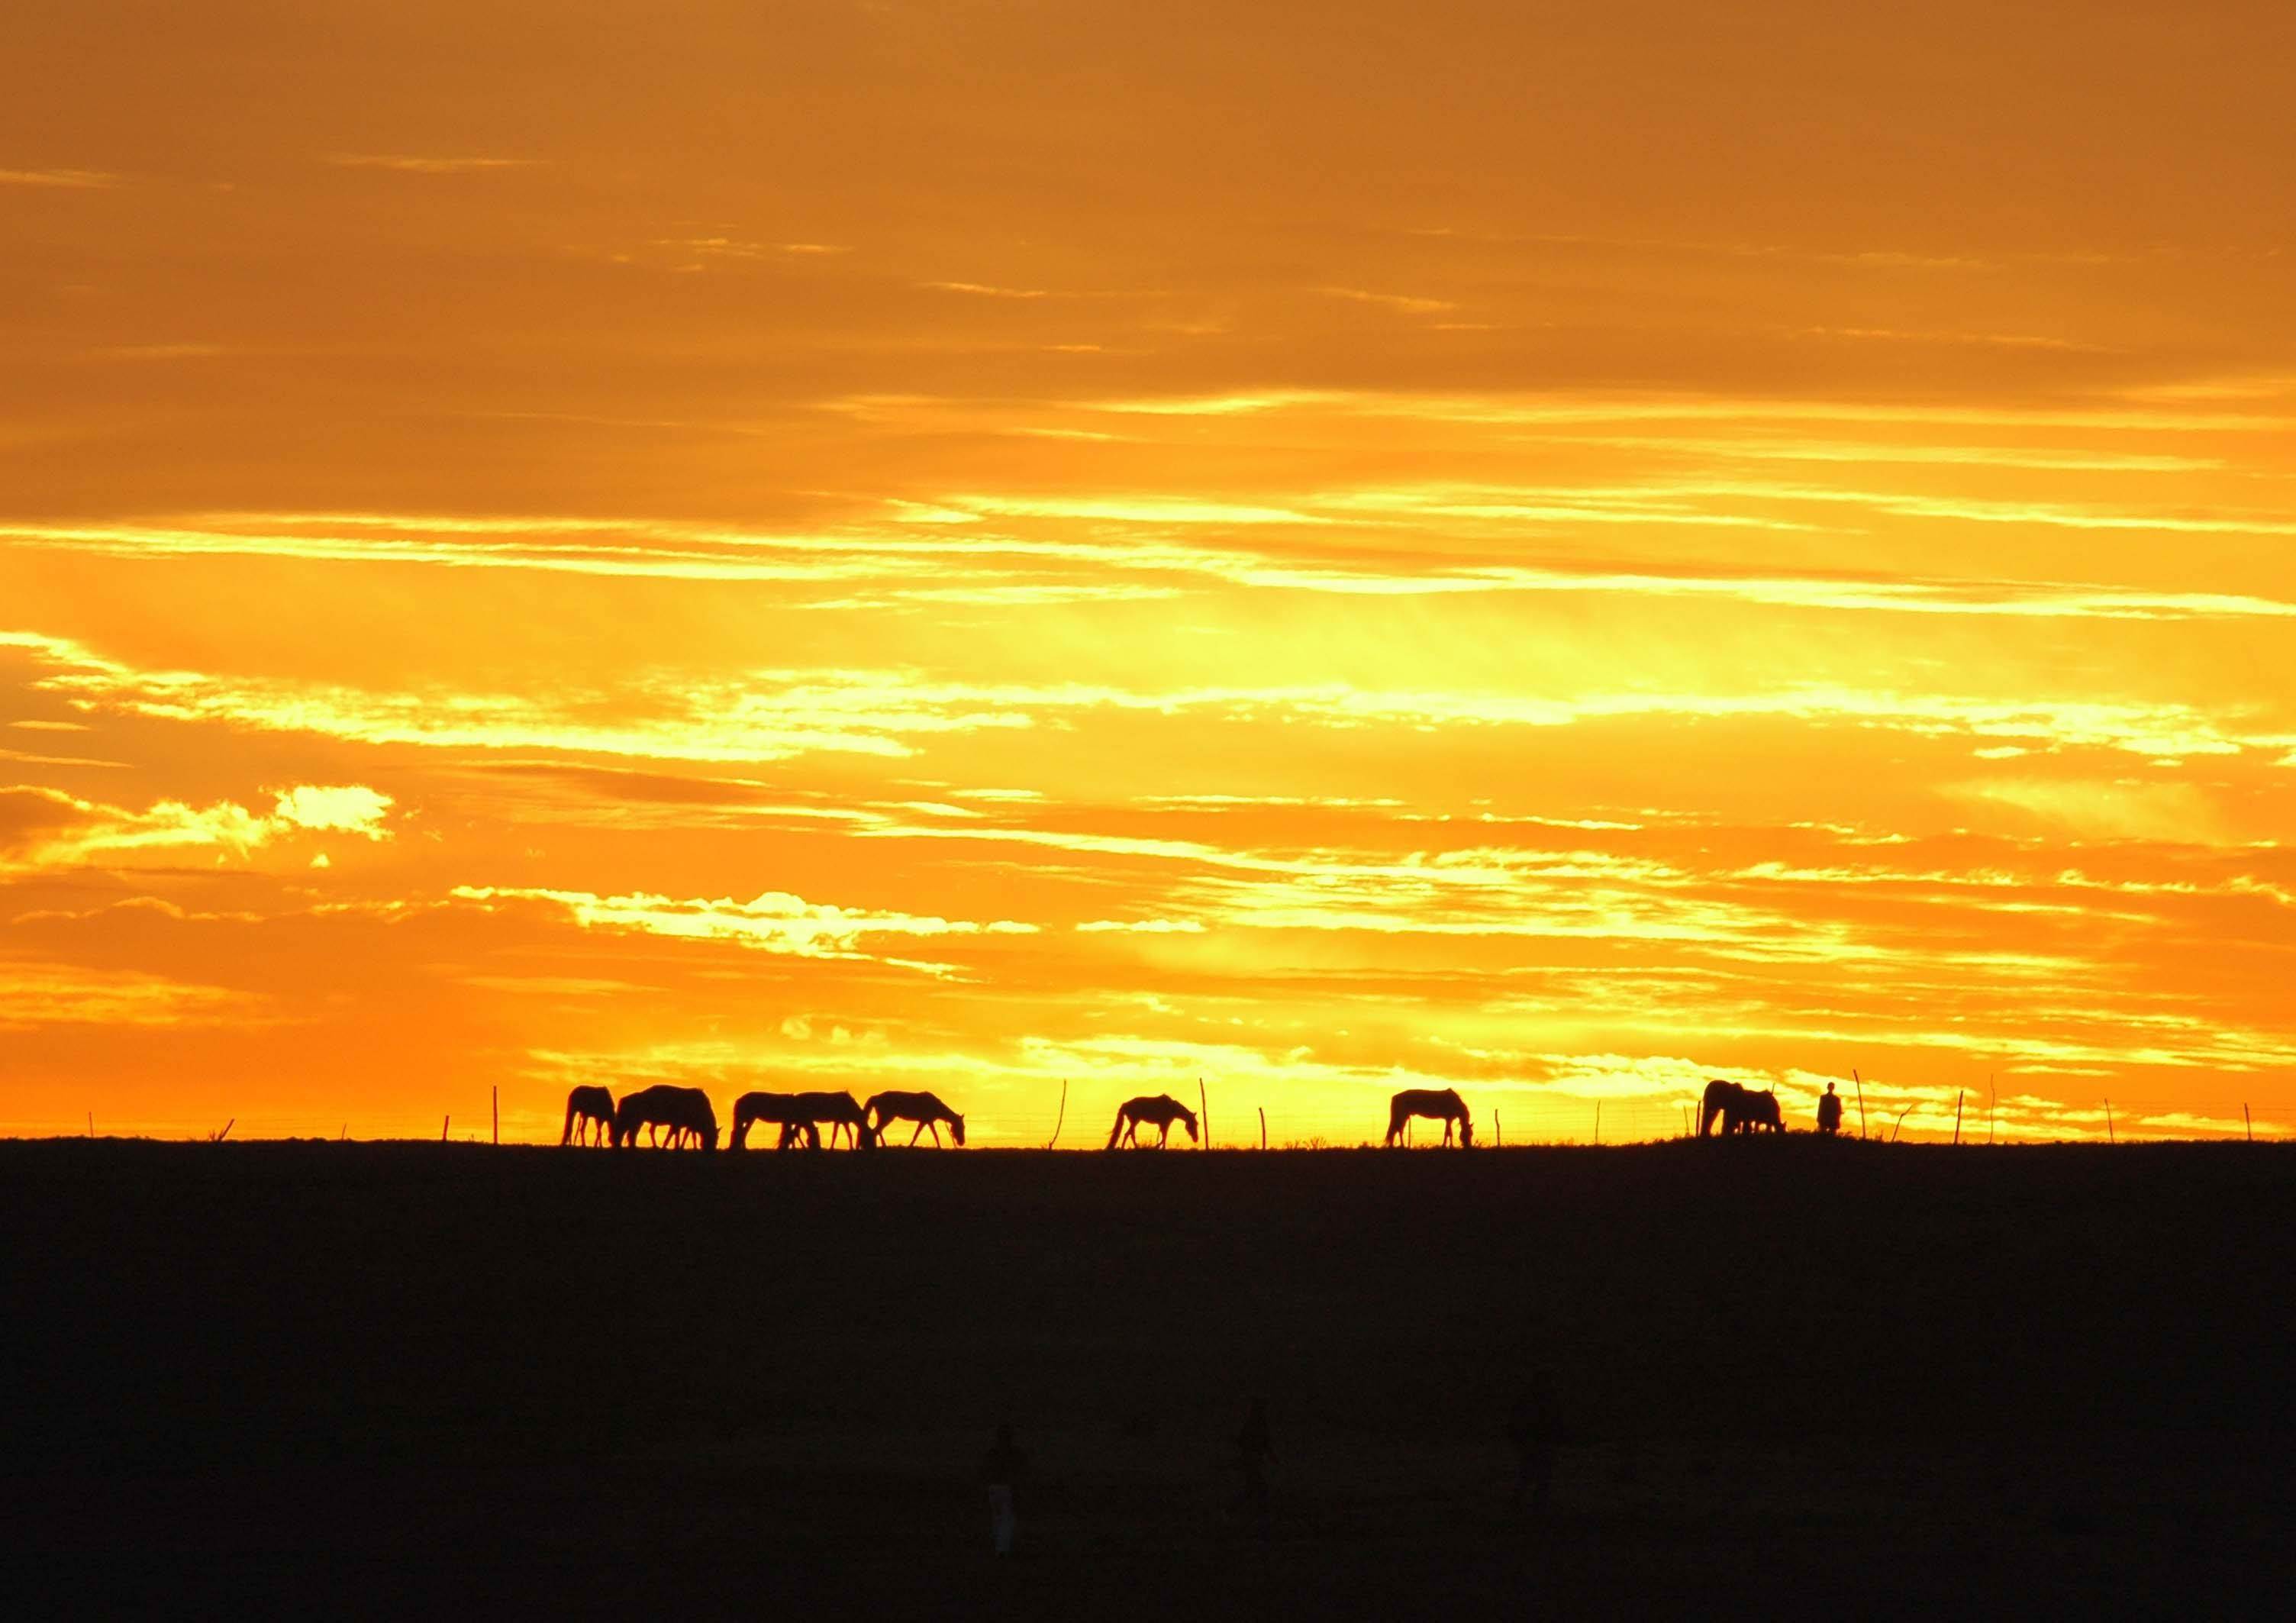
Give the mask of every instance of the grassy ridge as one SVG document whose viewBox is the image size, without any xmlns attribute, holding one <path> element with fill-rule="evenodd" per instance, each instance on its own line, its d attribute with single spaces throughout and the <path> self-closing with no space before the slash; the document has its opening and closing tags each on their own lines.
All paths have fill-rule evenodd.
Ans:
<svg viewBox="0 0 2296 1623">
<path fill-rule="evenodd" d="M 1498 1516 L 1487 1584 L 1513 1582 L 1500 1419 L 1533 1368 L 1549 1372 L 1570 1426 L 1554 1521 L 1660 1586 L 1714 1567 L 1715 1549 L 1823 1526 L 1883 1552 L 1972 1527 L 2001 1545 L 2096 1538 L 2169 1580 L 2196 1515 L 2235 1551 L 2276 1547 L 2287 1503 L 2257 1443 L 2291 1431 L 2286 1327 L 2296 1150 L 2235 1145 L 1954 1150 L 1787 1140 L 1616 1149 L 1391 1153 L 672 1155 L 405 1144 L 47 1143 L 0 1145 L 0 1221 L 15 1241 L 12 1521 L 49 1545 L 223 1548 L 252 1536 L 275 1552 L 434 1550 L 594 1551 L 606 1527 L 648 1526 L 653 1546 L 747 1547 L 773 1527 L 811 1554 L 780 1576 L 859 1563 L 885 1524 L 948 1562 L 972 1559 L 972 1468 L 992 1422 L 1009 1415 L 1037 1459 L 1035 1583 L 1064 1561 L 1229 1560 L 1223 1448 L 1252 1392 L 1272 1398 L 1283 1469 L 1277 1547 L 1311 1575 Z"/>
</svg>

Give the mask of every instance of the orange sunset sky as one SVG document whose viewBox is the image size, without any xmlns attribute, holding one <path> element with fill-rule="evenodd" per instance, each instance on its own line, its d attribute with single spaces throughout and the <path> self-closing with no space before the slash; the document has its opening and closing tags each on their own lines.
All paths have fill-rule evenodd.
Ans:
<svg viewBox="0 0 2296 1623">
<path fill-rule="evenodd" d="M 1375 1140 L 1395 1087 L 1453 1086 L 1521 1139 L 1662 1136 L 1708 1075 L 1775 1086 L 1798 1127 L 1825 1080 L 1861 1074 L 1874 1130 L 1949 1134 L 1956 1093 L 2018 1136 L 2184 1136 L 2296 1123 L 2296 14 L 2278 4 L 1597 4 L 791 0 L 16 0 L 0 37 L 0 1132 L 394 1135 L 481 1132 L 498 1085 L 505 1137 L 554 1137 L 570 1082 L 829 1088 L 938 1090 L 990 1145 L 1044 1142 L 1067 1079 L 1066 1143 L 1097 1143 L 1122 1097 L 1207 1086 L 1220 1138 Z"/>
</svg>

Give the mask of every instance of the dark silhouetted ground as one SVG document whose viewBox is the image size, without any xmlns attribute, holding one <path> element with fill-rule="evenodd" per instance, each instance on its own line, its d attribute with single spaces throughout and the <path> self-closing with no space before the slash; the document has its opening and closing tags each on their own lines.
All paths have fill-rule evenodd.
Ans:
<svg viewBox="0 0 2296 1623">
<path fill-rule="evenodd" d="M 1192 1611 L 1311 1619 L 1430 1614 L 2058 1612 L 2284 1615 L 2292 1558 L 2291 1236 L 2296 1225 L 2296 1149 L 2251 1145 L 1955 1151 L 1791 1139 L 1621 1149 L 1316 1153 L 708 1155 L 397 1144 L 0 1143 L 6 1412 L 0 1422 L 0 1612 L 755 1615 L 780 1608 L 1123 1619 Z M 1566 1430 L 1547 1517 L 1517 1518 L 1506 1417 L 1542 1367 Z M 1015 1559 L 991 1561 L 979 1462 L 1003 1418 L 1031 1463 Z M 1254 1393 L 1271 1400 L 1274 1514 L 1265 1544 L 1238 1512 L 1234 1438 Z"/>
</svg>

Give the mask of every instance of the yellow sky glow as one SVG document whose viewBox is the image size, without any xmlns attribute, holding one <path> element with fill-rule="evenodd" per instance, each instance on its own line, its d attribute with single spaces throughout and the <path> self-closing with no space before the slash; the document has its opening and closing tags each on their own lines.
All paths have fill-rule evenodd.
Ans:
<svg viewBox="0 0 2296 1623">
<path fill-rule="evenodd" d="M 933 1088 L 991 1145 L 1043 1143 L 1066 1082 L 1070 1143 L 1132 1093 L 1208 1091 L 1222 1143 L 1264 1106 L 1277 1142 L 1375 1139 L 1393 1088 L 1456 1086 L 1514 1139 L 1662 1136 L 1709 1075 L 1775 1086 L 1799 1126 L 1828 1079 L 1859 1087 L 1874 1131 L 2088 1138 L 2194 1135 L 2296 1127 L 2296 660 L 2295 144 L 2296 21 L 2279 5 L 1923 7 L 1418 4 L 1062 6 L 1005 0 L 312 8 L 204 0 L 167 12 L 96 0 L 12 19 L 0 188 L 0 1131 L 426 1135 L 502 1097 L 506 1136 L 550 1137 L 572 1082 Z"/>
</svg>

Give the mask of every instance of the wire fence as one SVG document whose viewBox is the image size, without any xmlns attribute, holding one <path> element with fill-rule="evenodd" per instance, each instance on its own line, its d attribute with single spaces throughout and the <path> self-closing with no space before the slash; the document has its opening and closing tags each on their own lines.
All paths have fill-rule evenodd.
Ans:
<svg viewBox="0 0 2296 1623">
<path fill-rule="evenodd" d="M 1858 1078 L 1841 1086 L 1844 1136 L 1889 1143 L 1977 1146 L 2061 1142 L 2112 1143 L 2296 1138 L 2296 1099 L 2276 1088 L 2266 1102 L 2098 1094 L 2091 1101 L 2049 1098 L 2025 1092 L 1908 1086 Z M 0 1119 L 0 1135 L 14 1137 L 119 1136 L 178 1141 L 316 1140 L 417 1140 L 460 1143 L 557 1143 L 562 1127 L 563 1094 L 521 1083 L 504 1089 L 498 1108 L 491 1096 L 456 1097 L 434 1111 L 261 1111 L 209 1117 Z M 1595 1099 L 1521 1085 L 1463 1092 L 1480 1147 L 1647 1144 L 1697 1135 L 1699 1097 L 1686 1089 Z M 1220 1150 L 1349 1148 L 1381 1144 L 1387 1132 L 1387 1095 L 1366 1089 L 1358 1100 L 1287 1097 L 1279 1090 L 1188 1080 L 1168 1088 L 1193 1108 L 1202 1098 L 1209 1145 Z M 966 1116 L 971 1147 L 1100 1150 L 1107 1142 L 1117 1105 L 1132 1092 L 1099 1086 L 1062 1091 L 1057 1080 L 1037 1087 L 1007 1084 L 943 1095 Z M 1778 1089 L 1782 1114 L 1789 1132 L 1814 1131 L 1816 1090 Z M 1440 1122 L 1413 1120 L 1404 1136 L 1414 1146 L 1441 1143 Z M 735 1090 L 709 1088 L 726 1122 Z M 1201 1146 L 1176 1124 L 1168 1144 L 1180 1149 Z"/>
</svg>

